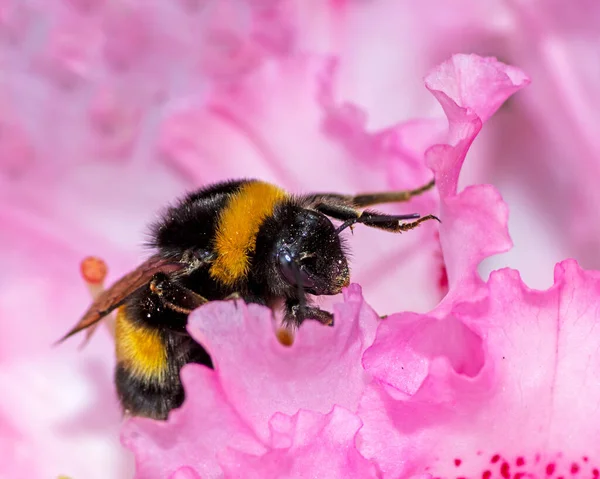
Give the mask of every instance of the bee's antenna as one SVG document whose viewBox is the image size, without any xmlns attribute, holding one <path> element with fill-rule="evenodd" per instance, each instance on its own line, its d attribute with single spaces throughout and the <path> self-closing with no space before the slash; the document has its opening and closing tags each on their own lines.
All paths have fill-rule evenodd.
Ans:
<svg viewBox="0 0 600 479">
<path fill-rule="evenodd" d="M 415 214 L 395 215 L 383 215 L 379 216 L 372 214 L 367 214 L 354 218 L 349 219 L 343 222 L 335 231 L 338 236 L 342 231 L 351 226 L 355 224 L 366 223 L 373 224 L 380 223 L 384 223 L 392 221 L 399 221 L 416 219 L 420 218 L 420 214 L 414 213 Z"/>
</svg>

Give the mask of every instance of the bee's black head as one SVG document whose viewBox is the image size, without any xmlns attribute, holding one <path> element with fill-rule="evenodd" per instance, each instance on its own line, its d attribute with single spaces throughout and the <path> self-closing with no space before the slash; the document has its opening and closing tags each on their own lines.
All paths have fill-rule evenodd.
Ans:
<svg viewBox="0 0 600 479">
<path fill-rule="evenodd" d="M 291 203 L 283 203 L 277 207 L 273 215 L 262 225 L 257 238 L 256 251 L 256 259 L 264 262 L 265 279 L 273 294 L 284 294 L 288 291 L 296 291 L 299 286 L 306 292 L 315 295 L 331 295 L 340 293 L 342 288 L 349 284 L 350 274 L 344 246 L 334 226 L 328 218 L 321 213 L 303 208 Z"/>
</svg>

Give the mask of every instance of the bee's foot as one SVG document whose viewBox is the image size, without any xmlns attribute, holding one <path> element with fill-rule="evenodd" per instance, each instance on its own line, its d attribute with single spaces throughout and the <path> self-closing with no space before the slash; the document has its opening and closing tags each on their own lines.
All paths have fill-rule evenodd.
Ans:
<svg viewBox="0 0 600 479">
<path fill-rule="evenodd" d="M 300 325 L 305 320 L 315 320 L 326 326 L 334 326 L 334 319 L 333 314 L 315 307 L 302 307 L 299 305 L 294 305 L 286 317 L 286 321 Z"/>
</svg>

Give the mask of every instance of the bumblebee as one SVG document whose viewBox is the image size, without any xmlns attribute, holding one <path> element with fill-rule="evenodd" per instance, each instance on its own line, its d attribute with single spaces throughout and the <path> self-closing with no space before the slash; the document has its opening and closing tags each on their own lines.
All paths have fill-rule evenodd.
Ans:
<svg viewBox="0 0 600 479">
<path fill-rule="evenodd" d="M 249 302 L 273 307 L 283 304 L 284 324 L 296 328 L 307 319 L 319 321 L 325 325 L 333 325 L 333 314 L 312 306 L 307 295 L 336 295 L 351 281 L 345 245 L 340 233 L 357 223 L 391 232 L 409 231 L 427 220 L 438 219 L 432 215 L 388 215 L 363 208 L 376 204 L 405 201 L 432 188 L 433 182 L 411 191 L 364 194 L 356 196 L 328 193 L 293 196 L 274 185 L 262 181 L 245 179 L 218 183 L 191 193 L 165 211 L 160 220 L 152 226 L 150 245 L 156 252 L 135 270 L 124 276 L 97 298 L 78 323 L 61 341 L 95 324 L 118 307 L 115 333 L 117 364 L 115 374 L 116 387 L 124 413 L 166 420 L 169 412 L 183 403 L 184 391 L 178 374 L 186 363 L 200 363 L 212 368 L 212 361 L 205 349 L 186 333 L 187 316 L 193 310 L 210 301 L 237 297 Z M 330 219 L 341 221 L 337 227 Z"/>
</svg>

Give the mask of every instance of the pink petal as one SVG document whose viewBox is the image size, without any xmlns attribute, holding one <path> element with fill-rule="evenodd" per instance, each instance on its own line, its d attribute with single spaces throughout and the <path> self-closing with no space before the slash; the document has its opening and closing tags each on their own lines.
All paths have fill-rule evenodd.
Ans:
<svg viewBox="0 0 600 479">
<path fill-rule="evenodd" d="M 474 376 L 479 372 L 483 364 L 484 356 L 480 338 L 476 335 L 461 322 L 451 316 L 439 319 L 434 316 L 427 316 L 414 313 L 403 313 L 391 316 L 379 327 L 376 342 L 365 353 L 363 360 L 365 368 L 379 380 L 394 389 L 393 393 L 399 392 L 408 397 L 416 394 L 423 389 L 429 374 L 430 362 L 439 357 L 446 357 L 456 372 L 469 376 Z M 447 399 L 438 395 L 440 391 L 436 390 L 437 396 L 426 399 L 435 401 Z M 423 399 L 421 393 L 418 398 Z"/>
<path fill-rule="evenodd" d="M 512 245 L 507 226 L 508 220 L 508 208 L 495 188 L 490 185 L 475 185 L 467 188 L 459 194 L 446 199 L 442 208 L 440 231 L 440 241 L 442 246 L 447 274 L 450 288 L 459 289 L 459 285 L 466 287 L 481 281 L 477 268 L 481 261 L 489 256 L 509 250 Z"/>
<path fill-rule="evenodd" d="M 490 58 L 482 58 L 475 55 L 456 55 L 432 72 L 426 79 L 426 85 L 438 100 L 446 113 L 449 123 L 448 144 L 436 145 L 427 150 L 426 157 L 435 174 L 442 201 L 440 237 L 450 289 L 459 282 L 475 282 L 480 279 L 475 269 L 483 259 L 494 254 L 506 251 L 512 246 L 507 229 L 507 210 L 498 193 L 490 186 L 474 186 L 456 195 L 459 174 L 469 148 L 479 132 L 484 121 L 514 92 L 528 84 L 529 80 L 521 71 Z"/>
<path fill-rule="evenodd" d="M 269 451 L 259 457 L 232 451 L 221 460 L 227 478 L 246 478 L 250 479 L 314 477 L 335 479 L 340 478 L 379 478 L 375 466 L 361 456 L 354 444 L 355 436 L 362 424 L 359 418 L 343 408 L 335 407 L 329 414 L 325 415 L 307 411 L 300 411 L 292 417 L 277 413 L 270 421 L 271 438 Z"/>
<path fill-rule="evenodd" d="M 38 455 L 42 473 L 51 477 L 63 472 L 77 476 L 118 476 L 122 463 L 114 440 L 120 417 L 110 376 L 114 358 L 109 339 L 99 334 L 83 355 L 75 341 L 56 350 L 49 361 L 51 339 L 69 327 L 88 303 L 87 294 L 77 275 L 78 262 L 84 254 L 99 253 L 108 260 L 113 277 L 135 264 L 139 241 L 150 214 L 184 187 L 161 165 L 153 161 L 154 125 L 191 97 L 200 97 L 206 84 L 204 74 L 231 81 L 250 73 L 263 61 L 261 48 L 285 50 L 285 44 L 277 45 L 277 34 L 248 40 L 248 31 L 220 34 L 218 28 L 206 28 L 209 42 L 198 44 L 197 34 L 202 8 L 191 13 L 176 2 L 160 4 L 154 9 L 140 10 L 137 2 L 116 5 L 105 1 L 73 0 L 36 6 L 33 25 L 24 37 L 11 72 L 2 82 L 3 125 L 11 134 L 0 138 L 0 194 L 6 207 L 0 211 L 7 235 L 0 240 L 7 253 L 3 267 L 11 281 L 2 287 L 1 315 L 20 320 L 1 323 L 2 387 L 6 392 L 0 404 L 18 417 L 15 427 L 31 445 L 30 452 Z M 325 157 L 334 156 L 338 170 L 346 171 L 348 156 L 360 163 L 360 172 L 337 185 L 322 183 L 322 188 L 340 187 L 354 192 L 365 185 L 363 173 L 371 173 L 373 187 L 385 188 L 387 158 L 397 153 L 385 150 L 386 135 L 367 134 L 360 113 L 348 107 L 337 112 L 335 103 L 326 98 L 329 71 L 321 72 L 322 61 L 307 64 L 302 56 L 298 65 L 312 65 L 308 69 L 290 67 L 280 83 L 274 74 L 274 100 L 295 100 L 296 86 L 303 86 L 305 95 L 297 102 L 306 116 L 284 136 L 287 148 L 278 161 L 286 165 L 290 151 L 298 161 L 311 157 L 319 165 Z M 296 153 L 298 134 L 313 132 L 303 145 L 323 136 L 327 141 L 316 144 L 313 156 Z M 42 380 L 42 393 L 28 402 L 18 401 L 19 390 L 32 390 Z M 268 104 L 267 118 L 277 125 L 283 103 Z M 240 174 L 241 154 L 222 175 Z M 356 389 L 361 348 L 352 343 L 354 356 Z M 380 259 L 370 277 L 380 278 L 377 268 L 387 271 L 388 258 Z M 106 449 L 85 455 L 88 444 L 97 441 Z M 265 136 L 272 137 L 271 124 L 258 122 Z M 314 188 L 312 171 L 302 186 L 307 191 Z M 37 298 L 24 315 L 22 305 L 33 296 Z M 375 173 L 367 163 L 374 159 L 383 168 Z M 258 162 L 247 164 L 248 172 L 256 172 Z M 203 162 L 201 170 L 212 171 L 210 161 Z M 59 391 L 51 390 L 50 377 L 60 386 Z M 264 82 L 249 83 L 262 92 Z M 232 136 L 219 138 L 221 149 Z M 357 391 L 348 402 L 358 403 Z M 364 342 L 372 341 L 374 326 Z M 404 249 L 400 248 L 396 256 L 405 258 Z M 116 158 L 121 161 L 106 164 L 104 160 Z M 83 462 L 72 460 L 73 450 L 76 454 Z M 407 186 L 413 186 L 412 177 L 405 179 Z M 240 101 L 240 107 L 253 106 Z M 89 434 L 89 442 L 80 439 Z M 24 371 L 36 372 L 25 377 Z"/>
<path fill-rule="evenodd" d="M 176 478 L 219 477 L 221 472 L 217 456 L 228 446 L 248 453 L 259 454 L 263 452 L 264 448 L 230 405 L 214 371 L 198 365 L 189 365 L 182 370 L 182 380 L 186 389 L 186 401 L 181 409 L 173 411 L 166 422 L 155 421 L 143 418 L 134 418 L 125 423 L 122 430 L 122 443 L 133 452 L 136 458 L 136 478 L 145 479 L 172 477 Z"/>
<path fill-rule="evenodd" d="M 469 109 L 485 123 L 509 96 L 530 83 L 529 78 L 518 68 L 504 64 L 491 57 L 482 57 L 475 55 L 456 54 L 452 56 L 451 60 L 443 63 L 427 76 L 425 80 L 427 88 L 434 94 L 452 121 L 451 111 L 455 110 L 453 103 L 461 108 Z"/>
<path fill-rule="evenodd" d="M 266 441 L 269 433 L 269 421 L 276 412 L 292 415 L 302 408 L 327 414 L 335 404 L 355 411 L 368 379 L 359 361 L 363 352 L 372 342 L 379 317 L 364 303 L 359 286 L 352 286 L 345 294 L 346 302 L 335 306 L 335 328 L 329 328 L 315 322 L 306 322 L 298 332 L 294 344 L 290 347 L 282 346 L 275 337 L 271 311 L 264 307 L 229 302 L 210 303 L 191 314 L 188 328 L 193 337 L 207 348 L 213 360 L 219 380 L 227 399 L 243 420 L 250 424 L 259 437 Z"/>
<path fill-rule="evenodd" d="M 293 2 L 298 10 L 298 35 L 308 50 L 334 54 L 340 58 L 341 74 L 336 85 L 340 101 L 350 101 L 369 112 L 369 123 L 373 129 L 431 113 L 433 103 L 422 88 L 420 79 L 435 65 L 456 52 L 467 51 L 479 53 L 483 51 L 495 51 L 498 42 L 495 37 L 507 21 L 507 6 L 502 2 L 478 2 L 471 0 L 455 0 L 452 4 L 438 0 L 425 0 L 416 4 L 410 1 L 376 2 L 337 1 L 332 2 L 305 2 L 299 1 Z M 408 95 L 398 93 L 399 89 L 412 92 Z"/>
<path fill-rule="evenodd" d="M 494 60 L 471 57 L 455 57 L 455 63 L 448 62 L 429 76 L 429 88 L 435 85 L 434 93 L 441 102 L 449 118 L 449 144 L 432 146 L 426 153 L 429 163 L 433 166 L 440 189 L 442 203 L 440 237 L 450 289 L 450 294 L 435 311 L 425 317 L 410 312 L 390 317 L 380 325 L 374 345 L 366 351 L 363 360 L 366 369 L 373 374 L 379 384 L 370 388 L 363 401 L 373 400 L 382 411 L 386 408 L 387 393 L 396 399 L 405 399 L 422 403 L 425 409 L 436 403 L 455 404 L 457 395 L 449 381 L 444 378 L 434 381 L 436 368 L 450 368 L 467 377 L 475 377 L 483 367 L 485 356 L 481 338 L 455 317 L 451 307 L 458 297 L 476 301 L 484 297 L 477 269 L 480 262 L 488 256 L 509 249 L 511 245 L 507 230 L 507 208 L 493 187 L 484 185 L 470 187 L 456 195 L 458 175 L 468 149 L 481 127 L 482 121 L 473 111 L 488 115 L 499 106 L 498 99 L 504 99 L 506 91 L 513 91 L 515 87 L 504 73 L 505 67 Z M 381 438 L 369 433 L 369 428 L 364 429 L 371 442 L 366 441 L 364 452 L 370 458 L 382 443 L 405 442 L 404 435 L 380 420 L 381 410 L 364 411 L 373 423 L 382 424 Z M 473 95 L 456 82 L 464 75 L 478 77 L 500 76 L 501 80 Z M 445 93 L 441 93 L 441 89 L 459 96 L 456 101 L 470 102 L 473 109 L 461 107 Z M 389 457 L 380 464 L 384 470 L 391 470 L 395 465 Z M 454 66 L 466 68 L 458 73 L 454 70 Z M 378 400 L 376 391 L 385 396 Z"/>
<path fill-rule="evenodd" d="M 543 292 L 527 289 L 514 270 L 503 270 L 492 274 L 486 290 L 490 297 L 483 301 L 454 304 L 452 312 L 438 319 L 438 324 L 428 326 L 419 339 L 406 342 L 408 318 L 400 316 L 389 318 L 387 344 L 401 342 L 426 364 L 426 380 L 411 399 L 395 399 L 379 386 L 372 386 L 363 399 L 360 412 L 366 426 L 361 430 L 363 455 L 376 458 L 384 471 L 392 475 L 426 471 L 438 477 L 460 476 L 471 477 L 524 474 L 540 478 L 552 469 L 557 476 L 591 476 L 594 468 L 598 468 L 597 448 L 600 438 L 595 399 L 599 395 L 600 373 L 593 365 L 599 362 L 597 326 L 600 318 L 595 307 L 600 291 L 600 276 L 595 272 L 583 272 L 574 261 L 567 261 L 556 266 L 555 286 Z M 377 368 L 372 371 L 378 379 L 410 365 L 397 356 L 397 351 L 377 340 L 373 348 L 380 348 Z M 450 322 L 465 333 L 444 342 L 439 334 Z M 394 465 L 393 456 L 401 453 L 411 459 L 400 467 Z M 465 353 L 478 343 L 483 347 L 476 355 Z M 463 349 L 464 358 L 457 362 L 456 348 Z"/>
<path fill-rule="evenodd" d="M 440 103 L 449 121 L 448 143 L 452 144 L 456 154 L 441 154 L 436 150 L 428 155 L 428 163 L 436 173 L 437 186 L 443 197 L 456 193 L 459 173 L 467 151 L 482 125 L 500 106 L 507 98 L 520 89 L 529 84 L 529 80 L 521 70 L 504 64 L 493 58 L 483 58 L 476 55 L 454 55 L 451 60 L 443 63 L 429 74 L 425 81 L 427 87 Z"/>
</svg>

